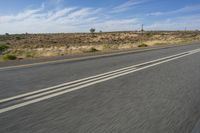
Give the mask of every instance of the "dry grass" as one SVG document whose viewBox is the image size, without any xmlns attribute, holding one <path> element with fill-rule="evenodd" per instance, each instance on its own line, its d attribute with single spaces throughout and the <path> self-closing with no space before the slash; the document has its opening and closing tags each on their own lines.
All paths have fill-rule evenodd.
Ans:
<svg viewBox="0 0 200 133">
<path fill-rule="evenodd" d="M 0 43 L 6 44 L 10 48 L 3 54 L 11 54 L 16 56 L 19 58 L 33 58 L 37 57 L 56 56 L 60 56 L 68 54 L 76 54 L 88 52 L 107 51 L 114 50 L 135 48 L 139 46 L 141 42 L 149 46 L 159 45 L 172 44 L 176 44 L 184 42 L 189 42 L 197 40 L 200 40 L 200 32 L 146 32 L 142 37 L 141 33 L 133 32 L 112 32 L 110 33 L 96 33 L 92 34 L 82 33 L 69 33 L 63 34 L 65 33 L 55 34 L 29 34 L 0 36 Z"/>
</svg>

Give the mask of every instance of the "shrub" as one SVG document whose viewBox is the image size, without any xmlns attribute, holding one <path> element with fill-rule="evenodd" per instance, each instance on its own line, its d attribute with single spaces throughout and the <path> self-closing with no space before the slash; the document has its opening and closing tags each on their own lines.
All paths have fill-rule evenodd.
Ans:
<svg viewBox="0 0 200 133">
<path fill-rule="evenodd" d="M 21 37 L 17 36 L 16 38 L 17 40 L 21 40 Z"/>
<path fill-rule="evenodd" d="M 93 33 L 97 30 L 95 28 L 91 28 L 90 31 L 92 33 Z"/>
<path fill-rule="evenodd" d="M 30 58 L 35 57 L 31 54 L 26 54 L 25 56 L 26 58 Z"/>
<path fill-rule="evenodd" d="M 110 44 L 103 44 L 103 48 L 104 50 L 111 49 L 112 49 L 112 45 Z"/>
<path fill-rule="evenodd" d="M 96 48 L 92 47 L 87 50 L 83 52 L 97 52 L 98 50 Z"/>
<path fill-rule="evenodd" d="M 97 52 L 98 50 L 97 49 L 92 47 L 92 48 L 89 49 L 89 52 Z"/>
<path fill-rule="evenodd" d="M 14 55 L 6 54 L 8 55 L 4 55 L 3 58 L 3 60 L 16 60 L 18 58 Z"/>
<path fill-rule="evenodd" d="M 2 44 L 0 44 L 0 52 L 2 52 L 8 49 L 9 47 L 9 46 Z"/>
<path fill-rule="evenodd" d="M 26 52 L 25 55 L 26 58 L 33 58 L 34 57 L 34 53 L 32 52 Z"/>
<path fill-rule="evenodd" d="M 137 46 L 139 47 L 148 47 L 148 45 L 143 43 L 139 45 Z"/>
<path fill-rule="evenodd" d="M 153 33 L 149 32 L 147 33 L 146 34 L 147 37 L 152 37 L 153 35 Z"/>
</svg>

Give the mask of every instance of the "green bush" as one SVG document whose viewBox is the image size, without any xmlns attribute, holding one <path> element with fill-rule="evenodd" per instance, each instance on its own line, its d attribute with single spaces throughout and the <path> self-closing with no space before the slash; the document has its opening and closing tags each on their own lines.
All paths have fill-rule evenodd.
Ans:
<svg viewBox="0 0 200 133">
<path fill-rule="evenodd" d="M 8 49 L 9 47 L 9 46 L 2 44 L 0 44 L 0 52 L 2 52 Z"/>
<path fill-rule="evenodd" d="M 148 45 L 143 43 L 139 45 L 137 46 L 139 47 L 148 47 Z"/>
<path fill-rule="evenodd" d="M 14 55 L 6 54 L 8 55 L 4 55 L 3 58 L 3 60 L 16 60 L 18 58 Z"/>
</svg>

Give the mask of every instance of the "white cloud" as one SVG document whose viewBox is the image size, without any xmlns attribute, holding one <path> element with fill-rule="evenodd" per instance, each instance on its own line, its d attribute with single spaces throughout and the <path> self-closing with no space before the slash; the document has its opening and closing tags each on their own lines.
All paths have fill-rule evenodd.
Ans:
<svg viewBox="0 0 200 133">
<path fill-rule="evenodd" d="M 28 10 L 27 10 L 16 15 L 1 16 L 0 17 L 0 24 L 8 22 L 18 21 L 26 19 L 39 12 L 44 8 L 38 8 L 40 9 Z"/>
<path fill-rule="evenodd" d="M 120 5 L 113 8 L 111 12 L 112 13 L 116 13 L 123 12 L 128 10 L 134 6 L 139 5 L 147 1 L 145 0 L 128 0 L 128 1 Z"/>
<path fill-rule="evenodd" d="M 38 33 L 61 32 L 89 32 L 89 30 L 92 26 L 98 30 L 107 31 L 134 30 L 138 30 L 143 22 L 149 17 L 145 16 L 139 18 L 129 17 L 120 18 L 113 17 L 113 14 L 107 13 L 106 9 L 98 8 L 89 8 L 69 7 L 48 9 L 43 5 L 36 9 L 30 9 L 14 14 L 0 16 L 0 34 L 9 33 Z M 145 28 L 153 30 L 164 29 L 182 29 L 186 26 L 195 29 L 200 27 L 199 22 L 200 24 L 200 15 L 186 16 L 187 17 L 182 17 L 165 20 L 160 21 L 154 20 L 156 22 L 150 22 L 153 24 L 146 24 Z M 189 7 L 185 7 L 175 12 L 190 11 L 195 9 L 190 7 Z M 123 4 L 125 5 L 120 7 L 128 7 L 132 4 Z M 195 6 L 196 11 L 199 6 Z"/>
<path fill-rule="evenodd" d="M 94 14 L 98 13 L 95 9 L 89 8 L 84 8 L 79 10 L 78 10 L 74 12 L 73 12 L 67 16 L 67 17 L 71 19 L 80 18 L 80 17 L 83 18 L 91 15 Z"/>
<path fill-rule="evenodd" d="M 199 26 L 200 20 L 200 14 L 195 14 L 197 15 L 192 15 L 181 17 L 174 18 L 170 19 L 162 20 L 163 21 L 158 21 L 152 24 L 145 27 L 145 29 L 150 30 L 184 30 L 185 28 L 185 27 L 189 30 L 193 30 L 200 29 L 200 24 Z"/>
<path fill-rule="evenodd" d="M 139 29 L 137 28 L 141 25 L 138 23 L 140 23 L 138 19 L 134 18 L 129 18 L 131 19 L 124 19 L 112 20 L 108 20 L 104 22 L 96 24 L 95 26 L 104 31 L 121 31 L 125 30 L 128 31 L 136 29 Z"/>
<path fill-rule="evenodd" d="M 110 30 L 132 30 L 133 24 L 137 23 L 139 21 L 135 18 L 125 19 L 115 19 L 110 16 L 103 11 L 103 9 L 99 8 L 88 8 L 68 7 L 48 10 L 43 6 L 39 7 L 41 8 L 35 9 L 31 9 L 20 12 L 18 14 L 14 15 L 10 15 L 0 16 L 0 34 L 3 34 L 7 32 L 10 33 L 26 33 L 24 32 L 33 33 L 37 33 L 58 32 L 82 32 L 89 31 L 90 28 L 93 27 L 97 28 L 97 30 L 109 31 Z"/>
<path fill-rule="evenodd" d="M 49 5 L 49 6 L 62 7 L 62 6 L 64 2 L 64 0 L 48 0 L 48 4 L 47 1 L 45 4 Z"/>
<path fill-rule="evenodd" d="M 69 13 L 75 10 L 77 8 L 65 8 L 54 12 L 53 11 L 49 12 L 47 16 L 48 16 L 48 20 L 50 21 L 51 20 L 59 19 L 57 18 L 63 17 Z"/>
<path fill-rule="evenodd" d="M 150 16 L 155 16 L 166 15 L 170 15 L 180 13 L 184 13 L 196 11 L 200 11 L 200 5 L 193 5 L 191 6 L 187 6 L 176 10 L 164 12 L 154 12 L 147 14 Z"/>
<path fill-rule="evenodd" d="M 51 0 L 52 3 L 59 4 L 63 2 L 65 0 Z"/>
<path fill-rule="evenodd" d="M 150 16 L 159 16 L 165 14 L 162 12 L 153 12 L 146 15 Z"/>
</svg>

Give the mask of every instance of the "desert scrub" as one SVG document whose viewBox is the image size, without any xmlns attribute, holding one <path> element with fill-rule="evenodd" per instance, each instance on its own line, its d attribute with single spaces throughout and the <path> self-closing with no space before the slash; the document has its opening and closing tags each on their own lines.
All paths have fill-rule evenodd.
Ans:
<svg viewBox="0 0 200 133">
<path fill-rule="evenodd" d="M 139 47 L 148 47 L 148 45 L 144 43 L 143 43 L 139 45 L 137 46 Z"/>
<path fill-rule="evenodd" d="M 93 47 L 92 47 L 87 50 L 82 51 L 87 53 L 88 52 L 95 52 L 100 51 Z"/>
<path fill-rule="evenodd" d="M 87 51 L 90 52 L 97 52 L 98 50 L 96 48 L 92 47 Z"/>
<path fill-rule="evenodd" d="M 5 51 L 10 47 L 4 44 L 0 44 L 0 52 L 3 52 Z"/>
<path fill-rule="evenodd" d="M 107 44 L 103 44 L 103 50 L 111 49 L 111 45 Z"/>
<path fill-rule="evenodd" d="M 153 45 L 166 45 L 168 43 L 156 43 Z"/>
<path fill-rule="evenodd" d="M 103 50 L 115 50 L 119 49 L 120 45 L 121 44 L 104 44 L 103 46 Z"/>
<path fill-rule="evenodd" d="M 16 40 L 21 40 L 22 38 L 18 36 L 17 35 Z"/>
<path fill-rule="evenodd" d="M 29 53 L 25 53 L 25 58 L 33 58 L 35 56 L 33 54 Z"/>
<path fill-rule="evenodd" d="M 4 54 L 2 59 L 6 61 L 9 60 L 16 60 L 18 58 L 14 55 L 8 54 L 5 55 Z"/>
</svg>

